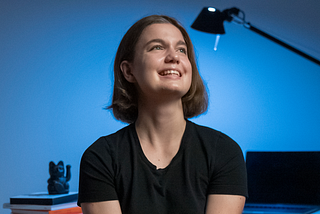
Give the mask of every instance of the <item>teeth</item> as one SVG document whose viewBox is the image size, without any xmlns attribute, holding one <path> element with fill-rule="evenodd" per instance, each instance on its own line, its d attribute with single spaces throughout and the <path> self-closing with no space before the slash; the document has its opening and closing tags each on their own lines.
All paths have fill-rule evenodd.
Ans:
<svg viewBox="0 0 320 214">
<path fill-rule="evenodd" d="M 159 74 L 163 76 L 168 75 L 176 75 L 180 76 L 180 73 L 178 71 L 174 70 L 167 70 L 162 72 Z"/>
</svg>

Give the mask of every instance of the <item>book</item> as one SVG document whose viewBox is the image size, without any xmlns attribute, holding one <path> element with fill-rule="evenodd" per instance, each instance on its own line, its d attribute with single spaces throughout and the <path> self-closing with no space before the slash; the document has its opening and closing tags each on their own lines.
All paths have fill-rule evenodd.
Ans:
<svg viewBox="0 0 320 214">
<path fill-rule="evenodd" d="M 73 207 L 64 209 L 56 210 L 30 210 L 14 209 L 10 210 L 13 211 L 10 213 L 15 214 L 82 214 L 82 209 L 79 207 Z"/>
<path fill-rule="evenodd" d="M 77 207 L 77 202 L 68 202 L 70 203 L 65 203 L 54 205 L 43 205 L 25 204 L 13 204 L 7 203 L 3 204 L 3 208 L 5 208 L 13 210 L 31 210 L 36 211 L 34 210 L 48 211 L 52 211 L 65 209 Z"/>
<path fill-rule="evenodd" d="M 44 205 L 54 205 L 64 203 L 77 201 L 78 196 L 78 192 L 71 192 L 67 194 L 62 194 L 50 195 L 46 192 L 40 192 L 36 193 L 22 195 L 14 196 L 10 198 L 10 204 L 25 204 Z"/>
</svg>

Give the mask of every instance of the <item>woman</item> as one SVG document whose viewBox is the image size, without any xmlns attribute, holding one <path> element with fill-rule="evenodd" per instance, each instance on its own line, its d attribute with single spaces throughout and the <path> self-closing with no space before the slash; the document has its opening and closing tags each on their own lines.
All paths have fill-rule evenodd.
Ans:
<svg viewBox="0 0 320 214">
<path fill-rule="evenodd" d="M 81 160 L 78 204 L 82 207 L 84 214 L 102 214 L 133 213 L 137 214 L 172 213 L 194 214 L 205 213 L 221 213 L 232 214 L 241 213 L 247 196 L 245 166 L 241 149 L 232 139 L 218 131 L 192 123 L 187 119 L 201 114 L 207 110 L 207 94 L 196 65 L 192 43 L 185 29 L 175 19 L 165 16 L 152 15 L 144 18 L 135 23 L 124 36 L 119 46 L 114 63 L 114 73 L 115 79 L 112 105 L 108 108 L 113 109 L 114 117 L 130 125 L 113 134 L 99 139 L 86 150 Z"/>
</svg>

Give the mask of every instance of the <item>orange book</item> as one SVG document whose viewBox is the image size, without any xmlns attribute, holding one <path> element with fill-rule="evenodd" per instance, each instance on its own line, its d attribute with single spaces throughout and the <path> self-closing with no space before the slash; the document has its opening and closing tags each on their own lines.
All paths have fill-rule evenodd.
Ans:
<svg viewBox="0 0 320 214">
<path fill-rule="evenodd" d="M 81 207 L 71 207 L 73 208 L 69 208 L 58 210 L 49 211 L 48 213 L 51 214 L 82 214 L 82 210 Z"/>
<path fill-rule="evenodd" d="M 69 208 L 54 210 L 30 210 L 16 209 L 12 209 L 12 214 L 82 214 L 82 210 L 81 207 L 73 207 Z"/>
</svg>

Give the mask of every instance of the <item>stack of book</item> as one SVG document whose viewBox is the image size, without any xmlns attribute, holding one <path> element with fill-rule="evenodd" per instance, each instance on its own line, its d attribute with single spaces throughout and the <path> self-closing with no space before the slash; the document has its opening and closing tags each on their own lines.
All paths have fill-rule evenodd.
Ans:
<svg viewBox="0 0 320 214">
<path fill-rule="evenodd" d="M 11 209 L 11 214 L 82 214 L 81 208 L 77 206 L 77 202 L 78 194 L 77 192 L 71 192 L 67 194 L 50 195 L 47 193 L 36 193 L 24 195 L 15 196 L 10 198 L 10 202 L 3 205 L 4 209 L 5 208 Z"/>
</svg>

